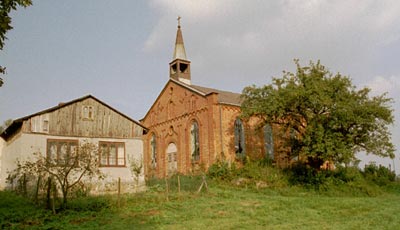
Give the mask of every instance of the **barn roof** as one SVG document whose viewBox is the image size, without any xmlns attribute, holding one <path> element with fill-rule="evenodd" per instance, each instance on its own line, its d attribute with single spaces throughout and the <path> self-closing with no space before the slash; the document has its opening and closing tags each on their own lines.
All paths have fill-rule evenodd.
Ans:
<svg viewBox="0 0 400 230">
<path fill-rule="evenodd" d="M 113 111 L 124 117 L 134 123 L 140 126 L 146 130 L 148 129 L 145 127 L 139 122 L 122 113 L 110 106 L 95 97 L 91 95 L 87 95 L 80 98 L 75 99 L 71 101 L 63 103 L 59 103 L 58 105 L 41 111 L 15 120 L 0 134 L 0 136 L 4 139 L 11 135 L 21 127 L 23 122 L 24 121 L 32 117 L 43 114 L 51 112 L 75 103 L 81 101 L 85 100 L 90 98 L 107 107 Z"/>
</svg>

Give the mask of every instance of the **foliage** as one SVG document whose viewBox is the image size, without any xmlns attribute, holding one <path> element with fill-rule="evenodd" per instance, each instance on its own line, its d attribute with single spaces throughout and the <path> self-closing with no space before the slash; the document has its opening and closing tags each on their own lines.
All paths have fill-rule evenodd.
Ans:
<svg viewBox="0 0 400 230">
<path fill-rule="evenodd" d="M 139 184 L 139 177 L 142 172 L 143 166 L 143 160 L 141 159 L 134 159 L 133 157 L 129 159 L 130 163 L 130 169 L 133 176 L 133 178 L 136 183 L 136 189 L 138 188 Z"/>
<path fill-rule="evenodd" d="M 221 185 L 234 186 L 239 188 L 254 189 L 258 191 L 266 191 L 267 193 L 292 194 L 297 188 L 300 190 L 313 191 L 319 194 L 323 194 L 335 196 L 376 196 L 383 193 L 394 184 L 394 174 L 384 167 L 374 170 L 374 173 L 370 173 L 371 169 L 366 173 L 354 166 L 350 167 L 338 166 L 333 170 L 326 170 L 316 169 L 302 162 L 298 162 L 289 168 L 281 169 L 277 168 L 270 164 L 269 159 L 254 161 L 248 161 L 240 167 L 229 167 L 227 163 L 218 162 L 210 167 L 208 176 Z M 395 186 L 390 190 L 397 190 Z"/>
<path fill-rule="evenodd" d="M 17 6 L 21 6 L 26 7 L 31 5 L 32 4 L 32 0 L 5 0 L 0 2 L 0 50 L 2 50 L 4 46 L 4 42 L 6 38 L 7 39 L 5 35 L 7 31 L 13 29 L 11 25 L 11 18 L 9 15 L 10 12 L 17 9 Z"/>
<path fill-rule="evenodd" d="M 105 196 L 98 196 L 100 197 L 92 196 L 89 196 L 85 197 L 79 197 L 70 201 L 68 205 L 68 210 L 71 211 L 84 212 L 88 211 L 93 212 L 98 212 L 107 209 L 111 207 L 111 197 Z"/>
<path fill-rule="evenodd" d="M 317 170 L 305 164 L 299 163 L 285 170 L 288 176 L 288 181 L 291 186 L 300 186 L 320 192 L 324 194 L 339 195 L 341 194 L 346 195 L 357 195 L 376 196 L 394 188 L 400 187 L 398 182 L 396 186 L 394 172 L 382 166 L 377 167 L 374 165 L 366 166 L 363 171 L 356 167 L 346 167 L 340 166 L 333 170 Z"/>
<path fill-rule="evenodd" d="M 260 87 L 252 86 L 244 88 L 243 93 L 242 113 L 244 117 L 256 116 L 260 118 L 263 124 L 274 124 L 278 126 L 280 133 L 278 138 L 284 141 L 291 150 L 291 157 L 300 156 L 300 159 L 307 159 L 310 165 L 317 169 L 326 161 L 338 163 L 348 163 L 355 159 L 355 153 L 361 151 L 385 157 L 394 157 L 394 146 L 391 142 L 391 134 L 387 127 L 394 122 L 391 105 L 392 99 L 387 98 L 386 94 L 373 97 L 369 95 L 371 89 L 365 88 L 358 90 L 352 84 L 351 79 L 338 73 L 334 75 L 318 62 L 316 63 L 310 62 L 310 66 L 302 67 L 296 59 L 297 73 L 284 72 L 283 78 L 273 78 L 273 84 Z"/>
<path fill-rule="evenodd" d="M 11 19 L 10 15 L 9 15 L 12 10 L 16 10 L 18 5 L 19 6 L 26 7 L 31 5 L 33 1 L 29 0 L 2 0 L 0 3 L 0 50 L 3 50 L 5 40 L 7 39 L 6 35 L 7 31 L 8 31 L 14 28 L 11 25 Z M 5 74 L 5 67 L 0 66 L 0 74 Z M 4 79 L 0 78 L 0 88 L 3 84 L 3 80 Z"/>
<path fill-rule="evenodd" d="M 178 192 L 179 190 L 183 192 L 192 192 L 190 193 L 196 192 L 199 188 L 202 182 L 202 176 L 198 175 L 182 175 L 176 174 L 168 178 L 163 179 L 153 178 L 147 180 L 146 183 L 150 191 L 154 191 L 161 192 L 166 190 L 166 185 L 167 183 L 169 193 L 170 192 Z"/>
<path fill-rule="evenodd" d="M 23 163 L 18 162 L 15 170 L 9 174 L 8 181 L 11 185 L 16 183 L 20 185 L 23 180 L 23 187 L 26 191 L 26 178 L 35 178 L 38 182 L 42 180 L 45 184 L 48 180 L 48 194 L 50 190 L 55 190 L 53 194 L 57 194 L 57 189 L 60 189 L 63 197 L 62 207 L 66 208 L 68 196 L 72 189 L 79 185 L 81 187 L 85 180 L 90 179 L 94 177 L 103 178 L 103 175 L 98 168 L 97 147 L 93 144 L 85 142 L 70 154 L 66 154 L 60 162 L 60 159 L 46 157 L 39 153 L 35 153 L 36 159 L 35 161 L 27 161 Z M 51 182 L 56 183 L 57 188 L 52 189 Z"/>
<path fill-rule="evenodd" d="M 247 159 L 241 167 L 236 167 L 235 163 L 230 165 L 229 167 L 229 163 L 225 161 L 218 161 L 214 164 L 209 167 L 208 176 L 213 179 L 235 185 L 239 187 L 250 187 L 258 189 L 263 188 L 279 188 L 284 187 L 288 185 L 288 181 L 286 175 L 279 169 L 272 166 L 270 159 L 265 158 L 260 160 L 254 161 Z"/>
<path fill-rule="evenodd" d="M 0 126 L 0 134 L 5 130 L 6 130 L 8 126 L 12 124 L 13 120 L 11 119 L 7 119 L 9 120 L 4 121 L 3 125 Z"/>
<path fill-rule="evenodd" d="M 217 178 L 221 180 L 231 180 L 232 178 L 232 173 L 233 169 L 232 169 L 227 161 L 218 160 L 218 161 L 209 167 L 208 172 L 208 176 L 211 178 Z"/>
<path fill-rule="evenodd" d="M 9 191 L 0 191 L 0 229 L 20 229 L 24 226 L 36 225 L 40 219 L 43 219 L 50 214 L 49 211 L 36 207 L 33 203 L 28 200 Z"/>
<path fill-rule="evenodd" d="M 396 177 L 395 173 L 387 168 L 383 166 L 377 166 L 374 164 L 370 164 L 365 166 L 363 174 L 368 180 L 372 181 L 378 185 L 383 186 L 395 181 Z"/>
<path fill-rule="evenodd" d="M 202 194 L 171 194 L 170 199 L 166 200 L 164 194 L 156 191 L 150 191 L 143 193 L 121 195 L 122 204 L 120 208 L 116 207 L 115 197 L 109 196 L 101 196 L 78 199 L 70 202 L 72 208 L 57 215 L 52 215 L 49 211 L 36 207 L 28 201 L 9 192 L 0 192 L 0 228 L 9 229 L 189 229 L 323 229 L 397 229 L 400 224 L 400 206 L 395 204 L 400 203 L 400 193 L 384 194 L 375 197 L 357 196 L 333 196 L 316 193 L 312 190 L 306 190 L 293 187 L 286 194 L 274 193 L 269 189 L 261 190 L 254 190 L 229 186 L 220 186 L 218 182 L 210 186 L 210 192 Z"/>
</svg>

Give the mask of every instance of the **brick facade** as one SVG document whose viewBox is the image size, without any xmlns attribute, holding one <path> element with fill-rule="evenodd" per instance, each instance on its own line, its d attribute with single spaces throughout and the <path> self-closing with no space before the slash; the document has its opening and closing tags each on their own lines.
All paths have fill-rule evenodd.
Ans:
<svg viewBox="0 0 400 230">
<path fill-rule="evenodd" d="M 190 174 L 205 171 L 218 160 L 226 160 L 229 162 L 234 162 L 238 160 L 235 153 L 234 132 L 234 125 L 235 121 L 240 115 L 240 106 L 221 102 L 223 91 L 208 92 L 200 91 L 198 87 L 182 83 L 173 79 L 170 79 L 142 121 L 142 124 L 149 129 L 148 133 L 144 136 L 144 150 L 145 174 L 149 177 L 164 177 L 172 173 Z M 254 118 L 247 121 L 243 121 L 244 125 L 246 156 L 255 159 L 264 157 L 266 153 L 262 128 L 258 128 L 258 120 Z M 194 121 L 198 123 L 199 129 L 199 141 L 200 157 L 198 161 L 192 160 L 191 138 L 191 126 Z M 171 171 L 168 169 L 171 163 L 167 151 L 168 147 L 171 143 L 176 146 L 177 152 L 172 161 L 176 160 L 176 171 Z M 152 141 L 153 135 L 155 136 L 156 164 L 152 161 Z"/>
<path fill-rule="evenodd" d="M 240 121 L 235 129 L 235 124 L 241 113 L 240 107 L 241 101 L 240 94 L 234 93 L 198 86 L 191 84 L 190 62 L 186 57 L 181 28 L 178 24 L 177 35 L 173 59 L 170 65 L 170 78 L 146 115 L 141 121 L 143 125 L 149 129 L 148 133 L 144 136 L 144 160 L 145 176 L 150 177 L 164 177 L 176 173 L 187 174 L 204 172 L 218 160 L 225 160 L 232 163 L 239 160 L 236 151 L 242 151 L 245 157 L 256 159 L 264 158 L 268 151 L 263 127 L 259 127 L 260 120 L 252 118 L 247 121 Z M 282 151 L 275 149 L 280 143 L 274 139 L 269 150 L 281 156 Z M 277 165 L 284 165 L 287 160 L 285 157 L 275 157 Z"/>
</svg>

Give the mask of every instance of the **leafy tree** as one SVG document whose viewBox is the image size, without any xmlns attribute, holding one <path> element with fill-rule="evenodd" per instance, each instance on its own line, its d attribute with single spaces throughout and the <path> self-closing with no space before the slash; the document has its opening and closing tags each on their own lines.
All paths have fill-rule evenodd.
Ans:
<svg viewBox="0 0 400 230">
<path fill-rule="evenodd" d="M 309 164 L 319 169 L 323 162 L 328 161 L 339 163 L 348 163 L 355 159 L 355 153 L 362 151 L 380 156 L 393 158 L 395 149 L 391 141 L 391 134 L 387 127 L 394 122 L 391 105 L 392 99 L 385 94 L 373 97 L 369 95 L 370 89 L 366 88 L 359 90 L 353 85 L 349 77 L 343 76 L 339 73 L 333 74 L 318 62 L 304 67 L 300 66 L 299 61 L 295 60 L 297 67 L 297 73 L 283 72 L 283 78 L 273 78 L 272 84 L 261 87 L 252 86 L 246 87 L 243 91 L 243 97 L 242 112 L 244 117 L 258 116 L 264 124 L 273 124 L 281 130 L 281 138 L 291 149 L 291 157 L 298 156 L 303 159 L 307 159 Z"/>
<path fill-rule="evenodd" d="M 136 184 L 135 188 L 137 192 L 137 190 L 139 186 L 139 177 L 142 172 L 143 166 L 143 160 L 141 159 L 136 159 L 132 157 L 131 159 L 130 157 L 130 170 L 132 173 L 133 178 L 136 183 Z"/>
<path fill-rule="evenodd" d="M 11 18 L 9 15 L 12 10 L 16 10 L 18 6 L 26 7 L 31 5 L 32 4 L 32 0 L 3 0 L 1 1 L 0 2 L 0 50 L 3 50 L 5 40 L 7 39 L 6 35 L 7 31 L 8 31 L 14 28 L 11 25 Z M 0 74 L 5 74 L 5 67 L 0 66 Z M 0 78 L 0 88 L 3 84 L 3 80 L 4 79 Z"/>
<path fill-rule="evenodd" d="M 0 134 L 5 130 L 6 130 L 8 126 L 12 124 L 13 120 L 11 119 L 7 119 L 9 120 L 4 121 L 3 125 L 0 125 Z"/>
<path fill-rule="evenodd" d="M 41 179 L 46 181 L 49 178 L 56 181 L 58 187 L 61 191 L 63 198 L 63 208 L 66 208 L 67 204 L 68 195 L 71 190 L 85 179 L 89 179 L 95 177 L 102 179 L 104 176 L 99 169 L 98 152 L 98 148 L 92 143 L 85 142 L 69 154 L 55 158 L 48 157 L 40 153 L 35 153 L 36 161 L 27 161 L 23 163 L 17 163 L 18 167 L 8 176 L 13 179 L 11 183 L 16 180 L 15 179 L 28 176 L 40 177 Z"/>
</svg>

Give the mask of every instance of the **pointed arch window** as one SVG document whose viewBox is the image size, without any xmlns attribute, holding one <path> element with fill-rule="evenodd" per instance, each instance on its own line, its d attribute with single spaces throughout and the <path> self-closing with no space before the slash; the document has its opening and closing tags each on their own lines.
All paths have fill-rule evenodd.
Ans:
<svg viewBox="0 0 400 230">
<path fill-rule="evenodd" d="M 151 137 L 150 143 L 151 157 L 151 164 L 153 168 L 156 168 L 157 166 L 157 156 L 156 139 L 156 135 L 153 133 Z"/>
<path fill-rule="evenodd" d="M 190 133 L 191 147 L 191 153 L 192 161 L 194 161 L 195 162 L 200 160 L 199 134 L 199 127 L 197 122 L 195 121 L 193 121 L 191 125 Z"/>
<path fill-rule="evenodd" d="M 264 127 L 264 138 L 265 154 L 268 159 L 274 159 L 274 146 L 273 133 L 271 125 L 267 124 Z"/>
<path fill-rule="evenodd" d="M 245 154 L 245 140 L 244 129 L 243 124 L 241 119 L 237 118 L 235 121 L 234 126 L 234 136 L 235 152 L 237 157 L 243 157 Z"/>
</svg>

